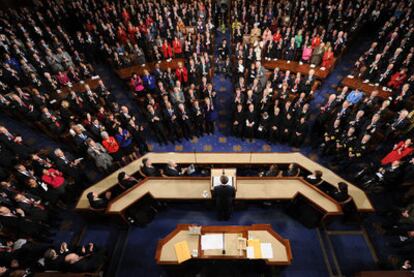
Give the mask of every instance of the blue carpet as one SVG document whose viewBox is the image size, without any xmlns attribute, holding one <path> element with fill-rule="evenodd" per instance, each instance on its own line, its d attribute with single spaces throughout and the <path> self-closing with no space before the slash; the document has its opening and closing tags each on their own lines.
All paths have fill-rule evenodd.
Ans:
<svg viewBox="0 0 414 277">
<path fill-rule="evenodd" d="M 337 257 L 337 259 L 343 275 L 348 276 L 353 276 L 354 273 L 364 270 L 375 270 L 375 264 L 371 255 L 367 243 L 362 235 L 331 235 L 330 238 L 333 247 Z"/>
</svg>

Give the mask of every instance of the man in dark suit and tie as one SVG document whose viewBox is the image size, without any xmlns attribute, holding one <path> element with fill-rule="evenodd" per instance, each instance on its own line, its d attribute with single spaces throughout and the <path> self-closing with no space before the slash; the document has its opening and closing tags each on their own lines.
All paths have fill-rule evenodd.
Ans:
<svg viewBox="0 0 414 277">
<path fill-rule="evenodd" d="M 214 196 L 219 220 L 227 220 L 229 219 L 231 215 L 233 202 L 235 195 L 235 188 L 230 184 L 229 183 L 229 179 L 227 176 L 223 175 L 220 178 L 220 184 L 214 187 Z"/>
<path fill-rule="evenodd" d="M 52 157 L 55 162 L 57 169 L 64 173 L 65 175 L 73 177 L 77 183 L 80 183 L 82 180 L 85 181 L 86 175 L 83 173 L 81 163 L 82 159 L 74 159 L 69 153 L 65 153 L 59 148 L 58 148 L 54 150 L 53 155 Z"/>
</svg>

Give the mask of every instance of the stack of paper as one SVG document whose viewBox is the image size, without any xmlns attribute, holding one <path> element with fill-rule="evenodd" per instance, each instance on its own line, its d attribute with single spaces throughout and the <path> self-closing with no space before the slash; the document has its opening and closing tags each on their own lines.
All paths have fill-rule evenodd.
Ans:
<svg viewBox="0 0 414 277">
<path fill-rule="evenodd" d="M 258 259 L 262 258 L 260 243 L 260 240 L 258 239 L 249 239 L 247 242 L 248 245 L 246 249 L 247 253 L 247 258 L 252 259 Z"/>
<path fill-rule="evenodd" d="M 261 250 L 262 258 L 265 259 L 272 259 L 273 257 L 273 251 L 271 243 L 261 243 Z"/>
<path fill-rule="evenodd" d="M 252 240 L 248 240 L 248 246 L 246 249 L 247 258 L 250 259 L 272 259 L 273 257 L 273 251 L 271 243 L 260 243 L 260 240 L 256 239 L 250 239 Z"/>
<path fill-rule="evenodd" d="M 182 241 L 180 242 L 175 244 L 174 246 L 177 257 L 178 262 L 179 264 L 190 259 L 191 259 L 191 255 L 187 241 Z"/>
<path fill-rule="evenodd" d="M 201 236 L 201 248 L 202 250 L 206 250 L 223 249 L 224 246 L 223 241 L 223 234 L 207 234 Z"/>
</svg>

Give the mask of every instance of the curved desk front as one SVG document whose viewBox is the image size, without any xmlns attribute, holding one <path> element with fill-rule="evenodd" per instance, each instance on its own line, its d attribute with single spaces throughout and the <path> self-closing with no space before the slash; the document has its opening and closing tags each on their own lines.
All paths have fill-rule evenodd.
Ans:
<svg viewBox="0 0 414 277">
<path fill-rule="evenodd" d="M 326 215 L 334 215 L 343 214 L 340 205 L 328 195 L 308 183 L 301 178 L 297 177 L 264 177 L 260 178 L 252 177 L 238 177 L 235 199 L 239 201 L 269 200 L 293 200 L 297 195 L 301 195 L 306 198 L 309 202 L 320 210 Z M 147 178 L 123 193 L 111 201 L 107 209 L 107 213 L 112 214 L 119 214 L 123 216 L 124 212 L 132 205 L 149 193 L 154 199 L 163 200 L 198 200 L 203 201 L 212 199 L 210 178 L 174 177 L 157 177 L 155 178 Z"/>
<path fill-rule="evenodd" d="M 349 193 L 352 197 L 359 212 L 369 212 L 374 211 L 374 208 L 365 192 L 353 184 L 348 182 L 330 170 L 313 161 L 300 153 L 177 153 L 172 152 L 168 153 L 149 153 L 118 170 L 94 185 L 85 190 L 78 201 L 76 208 L 78 210 L 87 210 L 90 208 L 87 196 L 88 192 L 96 192 L 100 194 L 105 192 L 117 185 L 117 176 L 119 172 L 124 171 L 130 175 L 137 173 L 142 164 L 142 158 L 150 158 L 154 164 L 165 164 L 169 161 L 172 160 L 179 164 L 211 165 L 212 167 L 216 167 L 232 165 L 236 167 L 239 165 L 254 165 L 277 164 L 286 164 L 295 163 L 302 168 L 310 172 L 317 170 L 323 171 L 323 180 L 331 185 L 337 187 L 338 182 L 344 182 L 348 184 Z M 180 190 L 180 194 L 185 192 Z"/>
</svg>

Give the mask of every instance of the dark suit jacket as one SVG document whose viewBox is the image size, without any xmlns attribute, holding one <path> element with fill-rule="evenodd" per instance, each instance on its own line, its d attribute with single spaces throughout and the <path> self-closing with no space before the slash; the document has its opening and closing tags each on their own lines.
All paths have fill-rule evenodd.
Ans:
<svg viewBox="0 0 414 277">
<path fill-rule="evenodd" d="M 221 210 L 227 211 L 231 209 L 232 203 L 235 196 L 235 190 L 233 186 L 227 185 L 219 185 L 214 187 L 214 196 L 216 203 L 217 208 Z"/>
<path fill-rule="evenodd" d="M 145 164 L 142 168 L 142 172 L 147 176 L 158 176 L 160 175 L 158 171 L 155 167 L 146 167 Z"/>
<path fill-rule="evenodd" d="M 99 199 L 90 200 L 89 203 L 92 208 L 97 209 L 102 209 L 106 208 L 108 204 L 108 200 L 105 198 L 97 198 Z"/>
<path fill-rule="evenodd" d="M 77 168 L 73 167 L 70 166 L 70 163 L 74 161 L 74 159 L 72 155 L 68 153 L 65 153 L 65 156 L 67 160 L 67 164 L 62 158 L 59 158 L 54 155 L 53 154 L 53 159 L 58 170 L 65 174 L 65 175 L 72 176 L 80 173 L 81 172 L 77 172 Z"/>
<path fill-rule="evenodd" d="M 180 173 L 178 169 L 169 167 L 168 165 L 164 170 L 164 174 L 168 176 L 180 176 Z"/>
</svg>

